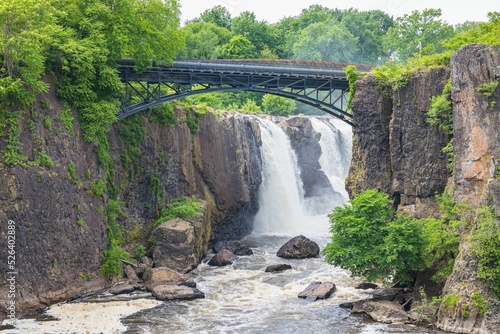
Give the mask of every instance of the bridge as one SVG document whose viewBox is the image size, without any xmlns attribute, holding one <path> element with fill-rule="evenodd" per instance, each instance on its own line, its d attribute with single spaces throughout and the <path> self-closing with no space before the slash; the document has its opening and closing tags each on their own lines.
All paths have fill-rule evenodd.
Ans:
<svg viewBox="0 0 500 334">
<path fill-rule="evenodd" d="M 118 119 L 122 119 L 131 115 L 159 104 L 197 94 L 227 91 L 251 91 L 276 95 L 289 98 L 318 108 L 354 126 L 351 114 L 347 112 L 346 104 L 349 87 L 343 68 L 349 64 L 342 63 L 288 60 L 216 60 L 174 61 L 172 65 L 156 64 L 139 73 L 134 70 L 134 63 L 129 60 L 118 60 L 118 68 L 119 74 L 126 87 L 125 94 L 122 100 L 122 107 L 118 115 Z M 359 71 L 367 71 L 370 66 L 356 65 Z"/>
</svg>

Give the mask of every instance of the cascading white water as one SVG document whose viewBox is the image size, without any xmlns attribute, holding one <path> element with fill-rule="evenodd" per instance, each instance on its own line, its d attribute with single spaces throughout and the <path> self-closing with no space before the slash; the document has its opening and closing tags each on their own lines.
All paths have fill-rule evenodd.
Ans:
<svg viewBox="0 0 500 334">
<path fill-rule="evenodd" d="M 303 193 L 303 189 L 295 153 L 292 148 L 288 137 L 284 131 L 274 123 L 268 120 L 262 119 L 258 119 L 261 128 L 262 148 L 261 146 L 262 169 L 262 182 L 259 188 L 259 210 L 254 221 L 254 233 L 283 234 L 294 233 L 298 231 L 304 217 L 302 201 Z"/>
<path fill-rule="evenodd" d="M 259 210 L 254 221 L 254 233 L 260 233 L 280 235 L 295 235 L 299 233 L 310 235 L 328 235 L 329 222 L 326 216 L 335 207 L 343 204 L 349 199 L 344 187 L 344 180 L 347 175 L 350 160 L 351 138 L 352 133 L 349 126 L 330 123 L 327 118 L 321 119 L 311 118 L 315 131 L 321 134 L 320 144 L 322 151 L 320 162 L 321 167 L 328 178 L 334 190 L 333 192 L 327 192 L 305 199 L 299 168 L 296 155 L 284 130 L 270 120 L 258 119 L 261 129 L 262 145 L 261 149 L 262 167 L 262 183 L 259 189 Z"/>
<path fill-rule="evenodd" d="M 348 176 L 349 164 L 351 160 L 352 150 L 352 130 L 350 126 L 339 120 L 329 117 L 325 118 L 311 118 L 314 131 L 320 133 L 321 137 L 319 142 L 322 152 L 319 161 L 322 170 L 328 178 L 334 190 L 342 195 L 343 199 L 343 203 L 335 203 L 335 206 L 343 204 L 348 200 L 348 195 L 345 189 L 344 180 Z"/>
</svg>

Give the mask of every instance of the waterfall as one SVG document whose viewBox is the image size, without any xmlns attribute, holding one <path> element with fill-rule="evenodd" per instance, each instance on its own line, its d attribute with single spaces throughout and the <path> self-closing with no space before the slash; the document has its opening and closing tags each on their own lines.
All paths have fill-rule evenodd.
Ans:
<svg viewBox="0 0 500 334">
<path fill-rule="evenodd" d="M 315 132 L 320 133 L 321 137 L 319 142 L 322 152 L 319 161 L 322 170 L 328 178 L 334 190 L 342 196 L 341 202 L 334 205 L 343 205 L 349 199 L 344 184 L 344 180 L 348 175 L 352 152 L 352 130 L 349 125 L 337 119 L 330 117 L 324 118 L 311 118 L 312 125 Z"/>
<path fill-rule="evenodd" d="M 259 210 L 254 221 L 254 233 L 285 235 L 307 234 L 324 235 L 328 234 L 329 224 L 326 214 L 330 212 L 335 206 L 342 205 L 349 199 L 344 187 L 344 180 L 347 175 L 350 161 L 351 141 L 351 130 L 348 125 L 338 124 L 328 118 L 311 118 L 314 130 L 321 134 L 320 145 L 322 152 L 320 159 L 320 166 L 333 187 L 333 191 L 305 199 L 302 181 L 296 155 L 284 130 L 273 122 L 265 119 L 257 119 L 261 128 L 262 145 L 261 149 L 262 167 L 262 183 L 259 188 Z"/>
<path fill-rule="evenodd" d="M 292 233 L 296 231 L 300 225 L 301 219 L 304 215 L 303 210 L 302 199 L 303 195 L 302 184 L 296 156 L 291 146 L 287 135 L 281 128 L 271 121 L 263 119 L 258 119 L 261 128 L 262 148 L 261 146 L 262 168 L 262 183 L 259 188 L 259 210 L 254 221 L 254 232 L 259 233 L 281 234 Z"/>
</svg>

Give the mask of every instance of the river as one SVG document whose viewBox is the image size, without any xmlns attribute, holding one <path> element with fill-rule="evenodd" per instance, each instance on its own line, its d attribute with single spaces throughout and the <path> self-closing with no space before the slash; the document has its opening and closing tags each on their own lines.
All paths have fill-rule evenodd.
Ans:
<svg viewBox="0 0 500 334">
<path fill-rule="evenodd" d="M 316 118 L 312 120 L 315 131 L 321 133 L 320 144 L 322 148 L 320 163 L 334 190 L 328 196 L 319 194 L 316 198 L 304 199 L 297 158 L 284 131 L 270 120 L 259 120 L 262 136 L 263 181 L 259 191 L 260 208 L 254 223 L 254 233 L 242 241 L 255 252 L 250 256 L 240 256 L 232 265 L 224 267 L 213 267 L 206 264 L 211 254 L 193 271 L 189 273 L 195 280 L 199 289 L 206 294 L 206 298 L 189 301 L 160 302 L 150 299 L 95 304 L 83 303 L 69 303 L 52 307 L 46 312 L 50 321 L 39 321 L 35 319 L 20 320 L 16 329 L 12 333 L 112 333 L 142 334 L 248 334 L 273 333 L 277 334 L 368 333 L 434 333 L 430 330 L 405 326 L 401 327 L 375 323 L 362 316 L 351 316 L 350 311 L 339 307 L 339 303 L 357 300 L 368 296 L 368 292 L 354 288 L 361 280 L 350 276 L 348 272 L 325 263 L 321 257 L 299 260 L 281 259 L 276 256 L 277 249 L 292 237 L 302 234 L 317 242 L 322 249 L 329 240 L 329 224 L 326 214 L 336 206 L 344 204 L 348 199 L 343 183 L 348 171 L 351 151 L 351 128 L 339 121 L 328 118 Z M 338 289 L 329 299 L 316 301 L 300 299 L 296 296 L 313 281 L 332 281 Z M 271 264 L 288 263 L 293 269 L 280 273 L 267 273 L 263 270 Z M 325 210 L 325 203 L 329 203 L 329 207 Z"/>
</svg>

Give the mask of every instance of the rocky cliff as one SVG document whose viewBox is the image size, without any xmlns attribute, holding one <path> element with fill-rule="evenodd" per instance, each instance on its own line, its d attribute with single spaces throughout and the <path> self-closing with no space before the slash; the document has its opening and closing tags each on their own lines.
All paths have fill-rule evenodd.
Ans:
<svg viewBox="0 0 500 334">
<path fill-rule="evenodd" d="M 410 213 L 418 217 L 428 216 L 429 212 L 436 212 L 435 194 L 444 191 L 449 175 L 447 168 L 447 157 L 441 150 L 448 143 L 449 138 L 436 127 L 425 123 L 426 116 L 432 96 L 440 95 L 449 76 L 449 72 L 445 67 L 416 73 L 410 77 L 407 84 L 394 91 L 381 90 L 373 75 L 365 76 L 358 80 L 356 94 L 352 102 L 354 120 L 357 125 L 353 130 L 353 156 L 347 185 L 347 189 L 351 196 L 363 190 L 374 188 L 389 194 L 394 198 L 400 212 Z"/>
<path fill-rule="evenodd" d="M 106 170 L 99 162 L 101 152 L 96 144 L 84 141 L 77 121 L 76 112 L 63 115 L 65 108 L 56 97 L 52 83 L 49 93 L 41 96 L 32 111 L 20 113 L 15 123 L 10 123 L 10 129 L 20 129 L 20 134 L 1 137 L 0 148 L 2 152 L 13 151 L 25 156 L 14 166 L 2 165 L 0 171 L 0 220 L 2 224 L 0 243 L 2 259 L 7 259 L 7 221 L 15 221 L 16 283 L 16 306 L 18 313 L 98 291 L 107 287 L 111 282 L 101 274 L 102 254 L 108 248 L 107 217 L 108 196 L 98 189 L 106 177 Z M 257 190 L 261 182 L 260 141 L 259 128 L 251 118 L 239 115 L 222 116 L 217 120 L 213 114 L 197 115 L 198 129 L 193 135 L 187 125 L 161 126 L 141 117 L 135 119 L 136 130 L 143 133 L 137 146 L 131 146 L 123 135 L 126 122 L 117 123 L 108 134 L 109 153 L 114 169 L 113 180 L 121 207 L 118 219 L 129 245 L 127 249 L 132 253 L 136 244 L 144 244 L 161 209 L 174 198 L 195 196 L 205 201 L 204 219 L 194 231 L 197 245 L 193 255 L 198 262 L 206 253 L 211 240 L 238 239 L 252 230 L 252 218 L 258 209 Z M 4 316 L 8 304 L 7 289 L 0 289 L 0 312 Z M 4 260 L 0 265 L 1 273 L 11 272 Z M 187 117 L 184 111 L 176 110 L 178 120 Z M 2 275 L 1 284 L 6 286 L 6 277 Z"/>
<path fill-rule="evenodd" d="M 500 125 L 498 116 L 500 109 L 496 103 L 500 98 L 499 90 L 494 86 L 491 92 L 484 93 L 484 85 L 500 80 L 500 58 L 498 49 L 473 44 L 453 54 L 450 68 L 426 69 L 412 75 L 405 85 L 389 93 L 381 89 L 374 76 L 368 75 L 358 80 L 356 94 L 352 104 L 355 122 L 358 126 L 354 130 L 353 158 L 347 185 L 351 196 L 365 189 L 375 188 L 390 194 L 395 201 L 398 211 L 420 217 L 434 216 L 438 213 L 434 195 L 442 192 L 449 181 L 455 190 L 455 201 L 465 200 L 473 211 L 487 202 L 495 208 L 496 216 L 500 214 L 498 171 L 500 148 L 499 131 Z M 477 277 L 478 261 L 471 249 L 471 239 L 478 223 L 472 217 L 471 226 L 462 228 L 460 251 L 455 262 L 454 269 L 443 290 L 448 301 L 454 300 L 453 305 L 443 303 L 438 314 L 438 328 L 457 333 L 500 333 L 499 303 Z M 452 82 L 452 104 L 454 135 L 454 178 L 449 180 L 450 173 L 447 167 L 447 158 L 442 149 L 450 139 L 435 126 L 426 123 L 426 113 L 429 109 L 430 98 L 441 94 L 444 85 L 450 77 Z M 486 313 L 478 307 L 478 300 L 473 300 L 474 295 L 487 297 L 490 310 Z"/>
</svg>

